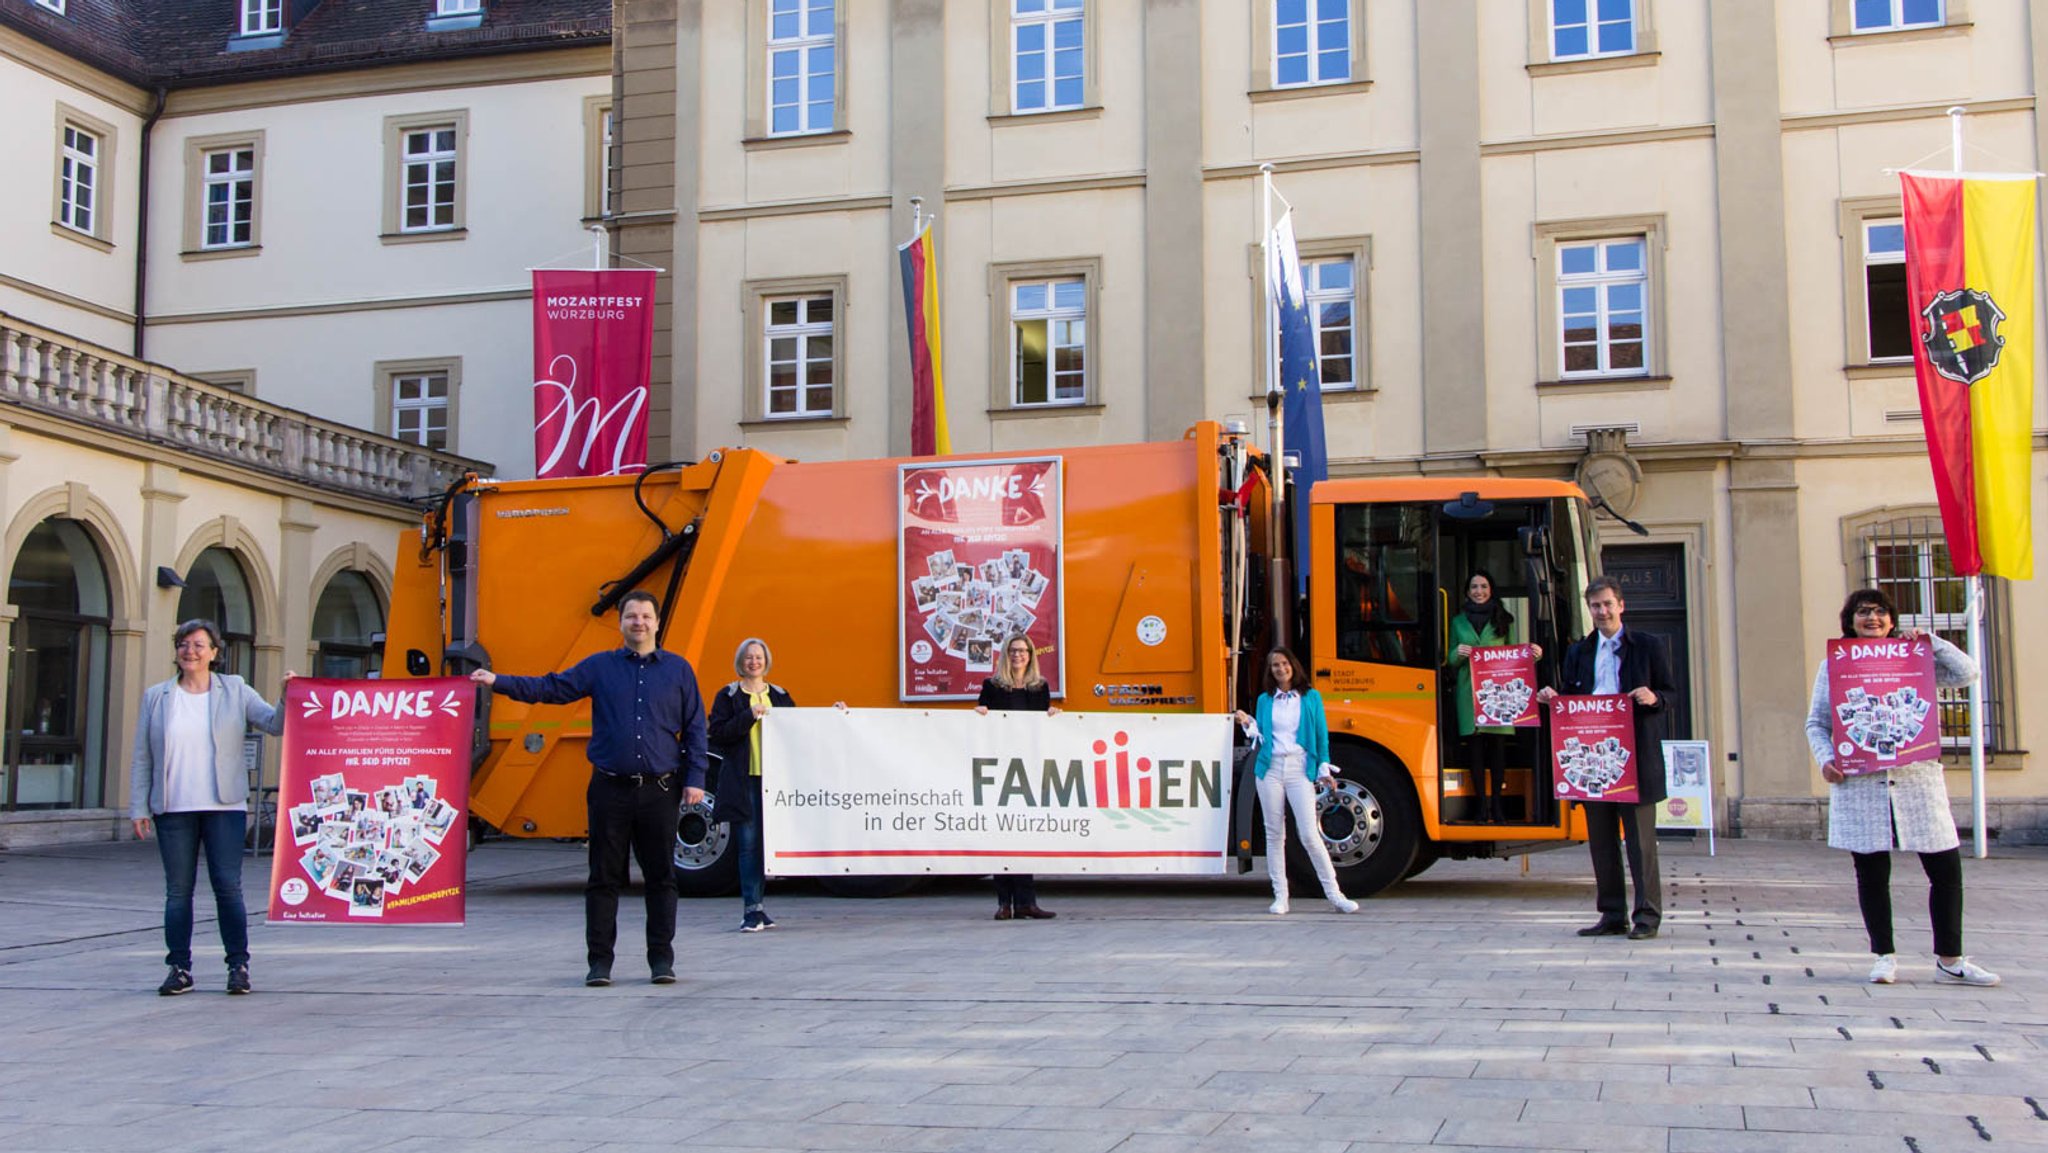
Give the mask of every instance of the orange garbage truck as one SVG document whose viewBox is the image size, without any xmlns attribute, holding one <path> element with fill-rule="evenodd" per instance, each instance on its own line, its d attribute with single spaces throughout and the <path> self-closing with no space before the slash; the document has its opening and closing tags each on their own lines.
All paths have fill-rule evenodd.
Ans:
<svg viewBox="0 0 2048 1153">
<path fill-rule="evenodd" d="M 1547 677 L 1568 641 L 1587 631 L 1580 591 L 1597 569 L 1591 510 L 1576 486 L 1546 479 L 1425 477 L 1331 479 L 1313 485 L 1307 541 L 1274 532 L 1269 464 L 1240 431 L 1204 421 L 1178 441 L 910 460 L 795 462 L 749 448 L 713 452 L 701 461 L 653 466 L 637 477 L 499 482 L 469 477 L 441 496 L 400 543 L 382 676 L 462 675 L 479 666 L 526 674 L 556 670 L 619 642 L 614 609 L 623 593 L 643 588 L 660 599 L 664 646 L 693 662 L 707 697 L 731 679 L 731 655 L 746 636 L 767 637 L 774 649 L 773 679 L 804 705 L 968 707 L 990 655 L 982 644 L 1008 626 L 1029 629 L 1067 710 L 1225 713 L 1251 704 L 1275 629 L 1270 583 L 1291 566 L 1305 584 L 1280 635 L 1301 655 L 1325 701 L 1339 786 L 1323 796 L 1320 825 L 1346 892 L 1376 893 L 1446 857 L 1505 857 L 1583 839 L 1583 827 L 1552 794 L 1540 729 L 1519 730 L 1509 751 L 1505 805 L 1491 812 L 1478 795 L 1459 740 L 1448 631 L 1472 569 L 1490 571 L 1525 640 L 1542 644 Z M 583 836 L 588 705 L 530 705 L 484 694 L 478 709 L 471 800 L 473 818 L 512 837 Z M 708 823 L 709 802 L 683 812 L 674 849 L 685 894 L 731 892 L 737 857 L 726 827 Z M 1229 853 L 1246 869 L 1263 847 L 1254 788 L 1235 787 Z M 987 495 L 1006 498 L 996 517 L 978 521 L 967 504 Z M 873 878 L 820 878 L 842 892 L 873 892 Z M 973 478 L 992 476 L 996 493 L 981 492 Z M 1027 548 L 1010 528 L 1033 524 Z"/>
</svg>

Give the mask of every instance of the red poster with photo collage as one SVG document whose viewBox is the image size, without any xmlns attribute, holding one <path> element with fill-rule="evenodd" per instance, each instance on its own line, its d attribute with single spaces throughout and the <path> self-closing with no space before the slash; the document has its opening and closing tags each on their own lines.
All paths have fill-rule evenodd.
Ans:
<svg viewBox="0 0 2048 1153">
<path fill-rule="evenodd" d="M 1555 795 L 1561 800 L 1639 803 L 1640 794 L 1631 697 L 1623 694 L 1563 695 L 1552 698 L 1549 709 Z"/>
<path fill-rule="evenodd" d="M 1832 638 L 1826 643 L 1831 727 L 1836 767 L 1848 776 L 1882 772 L 1896 766 L 1936 759 L 1940 756 L 1940 719 L 1932 642 L 1925 638 Z"/>
<path fill-rule="evenodd" d="M 1477 646 L 1471 649 L 1469 659 L 1473 693 L 1474 724 L 1482 728 L 1505 726 L 1534 727 L 1540 725 L 1541 715 L 1535 696 L 1536 679 L 1534 647 L 1529 645 Z"/>
<path fill-rule="evenodd" d="M 899 467 L 900 695 L 903 700 L 973 700 L 999 660 L 1005 638 L 1019 632 L 1029 637 L 1037 650 L 1040 669 L 1056 698 L 1063 695 L 1062 486 L 1059 458 L 1033 458 L 951 464 L 907 464 Z"/>
<path fill-rule="evenodd" d="M 298 677 L 286 684 L 286 720 L 268 918 L 271 923 L 463 924 L 466 885 L 467 801 L 475 688 L 467 679 L 347 680 Z"/>
</svg>

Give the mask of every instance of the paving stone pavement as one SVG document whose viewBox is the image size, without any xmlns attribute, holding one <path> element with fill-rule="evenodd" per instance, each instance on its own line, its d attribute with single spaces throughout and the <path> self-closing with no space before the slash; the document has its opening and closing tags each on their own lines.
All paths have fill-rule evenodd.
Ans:
<svg viewBox="0 0 2048 1153">
<path fill-rule="evenodd" d="M 1259 879 L 1044 882 L 1057 921 L 993 923 L 987 883 L 957 878 L 893 901 L 837 900 L 798 884 L 771 888 L 774 931 L 737 934 L 737 899 L 683 903 L 681 984 L 651 987 L 623 957 L 613 989 L 581 987 L 580 846 L 492 841 L 473 853 L 467 927 L 253 926 L 255 997 L 225 998 L 208 895 L 200 895 L 198 993 L 159 999 L 161 875 L 152 846 L 129 843 L 0 854 L 0 1150 L 580 1151 L 686 1147 L 692 1150 L 890 1150 L 914 1153 L 1223 1153 L 1430 1149 L 1760 1151 L 2048 1149 L 2048 850 L 2014 848 L 1966 865 L 1970 949 L 2006 980 L 1995 990 L 1936 985 L 1925 954 L 1903 955 L 1899 985 L 1871 987 L 1848 859 L 1819 845 L 1726 841 L 1716 858 L 1694 843 L 1665 843 L 1666 932 L 1653 942 L 1574 936 L 1592 918 L 1589 867 L 1577 848 L 1510 862 L 1446 862 L 1345 918 L 1306 898 L 1275 919 Z M 1901 860 L 1893 881 L 1902 946 L 1928 940 L 1919 870 Z M 621 943 L 639 939 L 638 900 L 623 903 Z M 251 909 L 260 909 L 267 859 L 248 870 Z"/>
</svg>

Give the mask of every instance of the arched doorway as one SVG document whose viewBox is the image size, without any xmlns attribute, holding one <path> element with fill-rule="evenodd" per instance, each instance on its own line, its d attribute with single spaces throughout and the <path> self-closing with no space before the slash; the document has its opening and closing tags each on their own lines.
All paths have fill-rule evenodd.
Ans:
<svg viewBox="0 0 2048 1153">
<path fill-rule="evenodd" d="M 315 676 L 341 678 L 361 678 L 378 675 L 380 655 L 374 641 L 384 628 L 384 612 L 371 581 L 360 571 L 344 570 L 335 574 L 320 594 L 313 617 L 312 637 L 316 644 Z"/>
<path fill-rule="evenodd" d="M 9 673 L 4 750 L 4 781 L 0 781 L 0 810 L 96 808 L 104 804 L 104 746 L 111 592 L 102 558 L 85 526 L 74 520 L 51 517 L 30 530 L 9 574 L 8 597 L 19 613 L 8 636 Z"/>
<path fill-rule="evenodd" d="M 245 570 L 232 552 L 216 545 L 202 550 L 185 576 L 185 588 L 180 598 L 177 616 L 180 622 L 200 618 L 211 620 L 221 629 L 221 670 L 247 679 L 253 675 L 254 629 L 253 603 Z"/>
</svg>

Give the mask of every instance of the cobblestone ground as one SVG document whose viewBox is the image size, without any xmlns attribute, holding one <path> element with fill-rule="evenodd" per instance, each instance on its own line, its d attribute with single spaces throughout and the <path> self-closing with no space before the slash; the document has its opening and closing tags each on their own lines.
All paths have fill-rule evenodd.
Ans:
<svg viewBox="0 0 2048 1153">
<path fill-rule="evenodd" d="M 1593 915 L 1585 854 L 1575 848 L 1516 862 L 1445 863 L 1344 918 L 1307 899 L 1276 919 L 1257 880 L 1046 884 L 1057 921 L 993 923 L 986 884 L 954 879 L 906 899 L 849 902 L 792 885 L 771 889 L 772 932 L 739 935 L 737 899 L 684 903 L 681 984 L 655 988 L 623 957 L 613 989 L 582 988 L 579 846 L 491 843 L 475 853 L 466 929 L 254 927 L 256 997 L 228 999 L 203 891 L 198 993 L 159 999 L 161 877 L 152 846 L 124 844 L 0 854 L 0 1150 L 587 1150 L 638 1147 L 1071 1153 L 1452 1148 L 1732 1151 L 2048 1149 L 2048 852 L 2015 848 L 1966 865 L 1970 950 L 2007 980 L 1997 990 L 1936 985 L 1925 954 L 1904 955 L 1898 985 L 1871 987 L 1847 858 L 1816 845 L 1723 841 L 1718 858 L 1689 843 L 1665 844 L 1666 932 L 1651 942 L 1573 936 Z M 1925 947 L 1924 884 L 1909 857 L 1894 870 L 1901 946 Z M 258 908 L 267 859 L 249 869 L 250 906 Z M 622 941 L 638 939 L 638 900 L 627 900 Z"/>
</svg>

